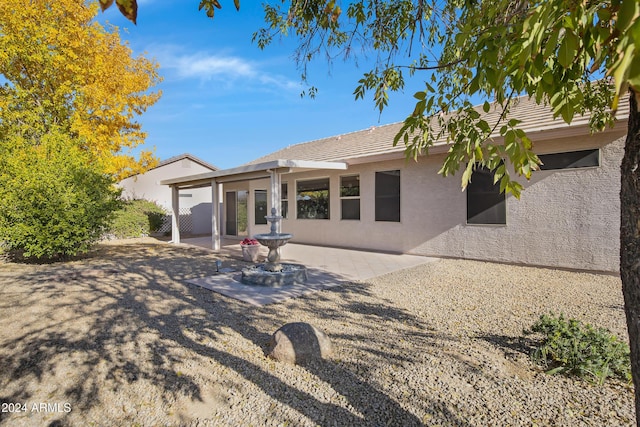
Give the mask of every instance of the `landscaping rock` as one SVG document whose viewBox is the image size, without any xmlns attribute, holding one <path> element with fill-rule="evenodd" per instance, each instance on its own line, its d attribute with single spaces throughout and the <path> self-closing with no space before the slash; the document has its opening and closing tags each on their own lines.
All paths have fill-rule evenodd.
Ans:
<svg viewBox="0 0 640 427">
<path fill-rule="evenodd" d="M 302 322 L 295 322 L 286 324 L 280 328 L 273 334 L 270 345 L 270 351 L 267 357 L 283 362 L 303 365 L 313 360 L 324 359 L 329 358 L 332 354 L 332 345 L 330 340 L 327 335 L 310 324 Z"/>
</svg>

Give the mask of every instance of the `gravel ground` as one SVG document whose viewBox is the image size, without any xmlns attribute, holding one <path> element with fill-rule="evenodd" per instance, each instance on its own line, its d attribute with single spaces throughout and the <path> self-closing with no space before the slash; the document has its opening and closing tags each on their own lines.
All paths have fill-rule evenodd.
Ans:
<svg viewBox="0 0 640 427">
<path fill-rule="evenodd" d="M 480 426 L 526 425 L 597 426 L 635 425 L 632 386 L 614 380 L 600 387 L 577 379 L 546 375 L 530 362 L 527 355 L 532 341 L 522 338 L 522 330 L 531 326 L 542 313 L 559 312 L 607 329 L 627 339 L 620 282 L 618 277 L 456 260 L 444 260 L 258 309 L 184 282 L 188 279 L 212 275 L 214 254 L 202 249 L 172 246 L 148 241 L 102 245 L 91 257 L 79 261 L 48 265 L 0 264 L 0 403 L 0 426 L 116 425 L 269 426 L 441 425 Z M 335 347 L 335 358 L 304 367 L 286 365 L 264 358 L 270 335 L 285 322 L 306 321 L 327 332 Z M 224 259 L 224 266 L 241 267 L 241 261 Z"/>
</svg>

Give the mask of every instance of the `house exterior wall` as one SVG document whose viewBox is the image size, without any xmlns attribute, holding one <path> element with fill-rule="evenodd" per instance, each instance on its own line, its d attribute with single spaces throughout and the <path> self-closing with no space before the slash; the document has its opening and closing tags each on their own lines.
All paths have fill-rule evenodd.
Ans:
<svg viewBox="0 0 640 427">
<path fill-rule="evenodd" d="M 524 183 L 525 187 L 520 200 L 507 196 L 507 220 L 505 226 L 490 226 L 466 225 L 464 216 L 441 234 L 423 242 L 414 241 L 408 246 L 414 246 L 407 252 L 428 255 L 433 254 L 474 259 L 601 271 L 619 272 L 619 203 L 620 164 L 623 154 L 624 138 L 611 139 L 605 135 L 597 135 L 578 141 L 556 141 L 538 145 L 540 154 L 578 149 L 600 148 L 600 167 L 542 171 L 534 172 L 531 180 Z M 456 210 L 465 215 L 465 198 Z"/>
<path fill-rule="evenodd" d="M 282 181 L 288 183 L 289 203 L 288 218 L 282 221 L 282 231 L 294 234 L 294 242 L 446 257 L 456 257 L 492 261 L 603 271 L 617 272 L 619 267 L 619 167 L 623 152 L 624 139 L 619 132 L 540 142 L 534 147 L 539 154 L 601 147 L 600 167 L 543 171 L 536 171 L 529 182 L 521 180 L 525 187 L 520 200 L 508 196 L 506 202 L 506 225 L 467 225 L 466 220 L 466 193 L 460 190 L 460 174 L 445 178 L 437 174 L 445 155 L 436 155 L 423 158 L 418 162 L 399 160 L 353 165 L 347 171 L 317 171 L 283 175 Z M 297 179 L 330 177 L 330 219 L 296 219 L 295 197 Z M 375 222 L 375 171 L 400 170 L 401 194 L 401 222 Z M 354 175 L 360 176 L 360 220 L 341 220 L 339 189 L 341 176 Z M 269 189 L 269 180 L 250 181 L 249 208 L 249 235 L 268 231 L 268 226 L 255 226 L 253 213 L 254 189 Z"/>
<path fill-rule="evenodd" d="M 162 180 L 209 172 L 210 169 L 188 158 L 185 158 L 150 170 L 145 173 L 124 179 L 119 184 L 123 191 L 123 197 L 130 199 L 144 199 L 153 201 L 164 208 L 167 212 L 171 212 L 172 189 L 168 186 L 158 184 Z M 194 234 L 202 234 L 211 233 L 211 188 L 198 188 L 180 191 L 180 209 L 190 210 L 190 215 L 184 215 L 183 222 L 190 221 L 190 232 Z"/>
</svg>

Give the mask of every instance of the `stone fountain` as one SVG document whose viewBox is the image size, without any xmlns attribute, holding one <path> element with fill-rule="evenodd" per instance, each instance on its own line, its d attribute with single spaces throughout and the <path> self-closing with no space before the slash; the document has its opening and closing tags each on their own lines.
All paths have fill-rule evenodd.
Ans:
<svg viewBox="0 0 640 427">
<path fill-rule="evenodd" d="M 299 284 L 306 282 L 307 278 L 306 268 L 298 264 L 286 264 L 280 263 L 280 255 L 279 248 L 285 245 L 293 236 L 292 234 L 277 232 L 278 224 L 281 220 L 282 216 L 276 215 L 276 209 L 272 207 L 271 215 L 265 217 L 271 224 L 270 233 L 258 234 L 253 236 L 259 243 L 269 248 L 269 252 L 265 263 L 245 268 L 242 271 L 242 283 L 252 285 L 277 287 L 286 285 Z"/>
</svg>

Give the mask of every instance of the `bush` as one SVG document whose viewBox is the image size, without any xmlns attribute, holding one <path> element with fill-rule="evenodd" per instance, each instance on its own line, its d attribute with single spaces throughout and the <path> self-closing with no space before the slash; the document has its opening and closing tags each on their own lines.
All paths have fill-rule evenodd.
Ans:
<svg viewBox="0 0 640 427">
<path fill-rule="evenodd" d="M 158 231 L 162 225 L 167 214 L 164 209 L 153 202 L 146 200 L 134 200 L 124 201 L 122 209 L 116 212 L 109 228 L 109 233 L 118 238 L 129 238 L 146 236 L 153 232 Z"/>
<path fill-rule="evenodd" d="M 37 144 L 28 142 L 18 137 L 5 139 L 0 146 L 0 239 L 5 249 L 26 258 L 57 260 L 86 253 L 101 236 L 109 222 L 113 211 L 119 207 L 118 197 L 120 193 L 114 186 L 111 178 L 105 175 L 84 150 L 78 148 L 77 141 L 61 133 L 51 132 L 43 137 Z"/>
<path fill-rule="evenodd" d="M 601 384 L 609 377 L 614 377 L 627 381 L 631 381 L 630 351 L 628 344 L 605 329 L 597 328 L 574 319 L 566 320 L 562 314 L 557 317 L 552 314 L 542 316 L 526 334 L 535 333 L 543 334 L 544 338 L 532 353 L 532 358 L 535 362 L 544 366 L 549 374 L 559 373 L 578 376 L 592 382 Z"/>
</svg>

